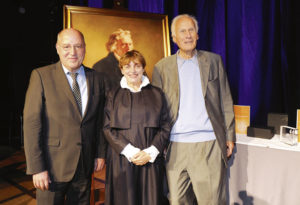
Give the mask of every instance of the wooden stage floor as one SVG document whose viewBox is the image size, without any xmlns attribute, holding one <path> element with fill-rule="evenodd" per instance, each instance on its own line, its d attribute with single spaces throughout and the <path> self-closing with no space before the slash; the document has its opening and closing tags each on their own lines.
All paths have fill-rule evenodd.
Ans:
<svg viewBox="0 0 300 205">
<path fill-rule="evenodd" d="M 16 150 L 10 147 L 0 146 L 0 204 L 7 205 L 36 205 L 35 195 L 36 191 L 32 183 L 32 177 L 25 174 L 26 166 L 25 157 L 23 149 Z M 94 199 L 92 204 L 99 205 L 104 204 L 104 190 L 105 170 L 100 172 L 94 173 L 94 178 L 92 190 L 92 194 L 91 198 Z"/>
</svg>

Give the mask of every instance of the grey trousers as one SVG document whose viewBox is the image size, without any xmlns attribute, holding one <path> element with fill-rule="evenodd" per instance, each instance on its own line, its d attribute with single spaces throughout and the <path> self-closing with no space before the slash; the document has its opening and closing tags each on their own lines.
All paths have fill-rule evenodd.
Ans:
<svg viewBox="0 0 300 205">
<path fill-rule="evenodd" d="M 219 205 L 226 204 L 226 170 L 220 149 L 216 140 L 211 141 L 194 143 L 171 142 L 166 158 L 166 169 L 168 181 L 169 191 L 170 192 L 169 199 L 171 205 L 192 205 L 196 200 L 198 205 Z"/>
</svg>

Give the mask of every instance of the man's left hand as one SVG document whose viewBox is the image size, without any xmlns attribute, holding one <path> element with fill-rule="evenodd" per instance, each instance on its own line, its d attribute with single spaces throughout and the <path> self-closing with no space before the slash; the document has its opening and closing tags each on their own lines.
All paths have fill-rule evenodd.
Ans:
<svg viewBox="0 0 300 205">
<path fill-rule="evenodd" d="M 94 171 L 100 171 L 104 168 L 105 164 L 105 159 L 103 158 L 96 158 L 94 164 Z"/>
<path fill-rule="evenodd" d="M 227 148 L 227 158 L 230 158 L 231 154 L 232 155 L 235 144 L 233 143 L 235 142 L 229 141 L 226 142 Z"/>
</svg>

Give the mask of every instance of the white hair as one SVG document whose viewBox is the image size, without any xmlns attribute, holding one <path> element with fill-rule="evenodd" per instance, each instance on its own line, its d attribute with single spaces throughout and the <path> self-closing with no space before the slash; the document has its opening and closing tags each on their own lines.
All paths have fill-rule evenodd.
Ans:
<svg viewBox="0 0 300 205">
<path fill-rule="evenodd" d="M 193 21 L 196 31 L 197 34 L 198 32 L 198 22 L 194 16 L 187 14 L 182 14 L 177 16 L 172 20 L 171 27 L 171 32 L 172 36 L 175 36 L 175 27 L 178 20 L 185 17 L 188 18 L 189 18 Z"/>
<path fill-rule="evenodd" d="M 124 30 L 120 28 L 119 29 L 111 34 L 110 34 L 108 42 L 106 43 L 106 47 L 109 52 L 113 52 L 116 48 L 116 44 L 118 40 L 123 39 L 128 36 L 131 40 L 131 32 L 128 30 Z"/>
</svg>

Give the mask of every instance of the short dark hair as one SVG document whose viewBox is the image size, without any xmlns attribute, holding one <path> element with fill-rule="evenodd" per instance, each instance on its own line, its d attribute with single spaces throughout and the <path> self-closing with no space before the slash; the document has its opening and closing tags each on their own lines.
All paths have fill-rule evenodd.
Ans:
<svg viewBox="0 0 300 205">
<path fill-rule="evenodd" d="M 143 68 L 145 68 L 146 64 L 145 58 L 143 56 L 139 51 L 135 50 L 132 50 L 127 52 L 120 58 L 119 62 L 119 66 L 121 70 L 122 68 L 122 67 L 128 64 L 132 61 L 137 60 L 142 64 Z"/>
</svg>

